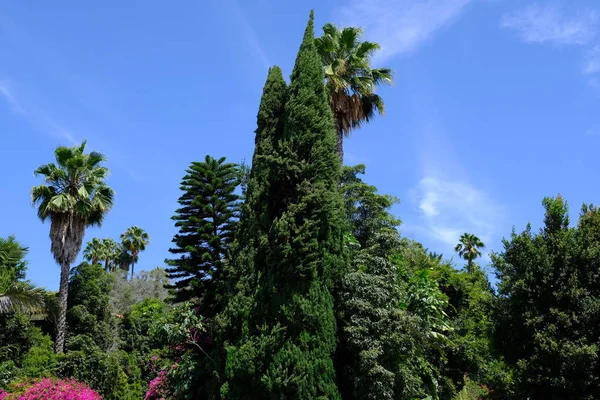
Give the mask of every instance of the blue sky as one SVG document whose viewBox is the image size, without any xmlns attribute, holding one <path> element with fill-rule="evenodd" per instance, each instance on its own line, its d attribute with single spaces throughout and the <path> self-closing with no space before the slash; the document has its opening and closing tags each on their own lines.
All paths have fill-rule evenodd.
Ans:
<svg viewBox="0 0 600 400">
<path fill-rule="evenodd" d="M 333 0 L 292 2 L 267 0 L 250 1 L 232 0 L 178 1 L 176 6 L 157 1 L 91 3 L 74 1 L 32 3 L 10 0 L 0 4 L 0 138 L 0 164 L 5 176 L 0 191 L 0 236 L 14 235 L 29 248 L 29 278 L 37 284 L 56 290 L 59 271 L 49 252 L 48 225 L 42 225 L 29 201 L 30 187 L 40 182 L 31 173 L 38 165 L 52 161 L 54 147 L 88 140 L 88 148 L 106 153 L 112 174 L 108 182 L 117 193 L 115 206 L 101 229 L 90 229 L 85 237 L 114 237 L 133 224 L 148 230 L 152 243 L 140 257 L 139 270 L 162 265 L 175 230 L 170 219 L 176 207 L 180 180 L 188 164 L 209 154 L 238 161 L 252 157 L 257 107 L 268 66 L 278 64 L 289 76 L 310 9 L 315 8 L 317 28 L 328 22 L 364 26 L 367 37 L 384 46 L 374 65 L 394 68 L 396 85 L 381 90 L 388 113 L 352 135 L 346 144 L 346 164 L 367 163 L 367 180 L 403 202 L 393 210 L 403 221 L 402 234 L 418 240 L 431 249 L 449 256 L 459 235 L 467 230 L 481 236 L 489 250 L 501 250 L 501 239 L 530 221 L 537 227 L 542 217 L 541 198 L 560 193 L 569 200 L 575 218 L 582 202 L 599 202 L 597 150 L 600 138 L 600 5 L 594 1 L 458 0 Z"/>
</svg>

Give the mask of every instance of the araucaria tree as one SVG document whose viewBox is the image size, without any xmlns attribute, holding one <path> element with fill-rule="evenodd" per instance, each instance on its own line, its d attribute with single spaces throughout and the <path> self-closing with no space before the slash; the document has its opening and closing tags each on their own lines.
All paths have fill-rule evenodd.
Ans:
<svg viewBox="0 0 600 400">
<path fill-rule="evenodd" d="M 476 236 L 474 234 L 464 233 L 460 238 L 458 243 L 455 248 L 455 251 L 458 252 L 459 256 L 467 261 L 467 271 L 472 273 L 473 269 L 473 261 L 477 258 L 482 256 L 480 249 L 486 248 L 485 247 L 484 243 Z"/>
<path fill-rule="evenodd" d="M 138 260 L 138 256 L 141 251 L 145 250 L 147 245 L 149 244 L 150 238 L 148 234 L 141 228 L 137 226 L 134 226 L 127 229 L 121 236 L 121 245 L 124 250 L 129 253 L 130 257 L 131 271 L 131 277 L 133 280 L 134 272 L 134 267 Z"/>
<path fill-rule="evenodd" d="M 323 36 L 314 40 L 323 64 L 326 82 L 326 89 L 336 128 L 336 152 L 343 161 L 343 140 L 351 131 L 372 119 L 376 113 L 384 114 L 384 103 L 381 97 L 375 93 L 376 87 L 382 84 L 393 84 L 392 70 L 388 68 L 371 68 L 371 59 L 373 55 L 380 47 L 376 42 L 360 41 L 363 33 L 361 28 L 347 27 L 340 30 L 335 25 L 328 23 L 323 28 Z"/>
<path fill-rule="evenodd" d="M 192 162 L 181 183 L 182 196 L 177 200 L 180 206 L 172 218 L 179 230 L 173 239 L 174 247 L 169 250 L 176 258 L 168 260 L 168 276 L 173 282 L 172 287 L 175 303 L 192 299 L 199 301 L 201 305 L 199 312 L 206 318 L 213 317 L 220 309 L 219 292 L 222 288 L 222 273 L 226 255 L 233 238 L 238 216 L 239 198 L 235 191 L 239 184 L 238 165 L 226 162 L 225 158 L 216 159 L 206 155 L 204 162 Z"/>
<path fill-rule="evenodd" d="M 269 160 L 270 191 L 268 207 L 257 219 L 265 218 L 269 226 L 268 245 L 257 248 L 267 253 L 256 258 L 254 267 L 257 278 L 257 287 L 248 324 L 249 334 L 239 347 L 229 348 L 227 368 L 231 378 L 227 399 L 340 399 L 333 364 L 336 341 L 336 329 L 332 291 L 334 279 L 346 265 L 343 237 L 344 218 L 342 197 L 338 190 L 341 171 L 340 161 L 335 152 L 335 130 L 323 83 L 324 77 L 321 61 L 314 44 L 313 17 L 312 12 L 291 78 L 285 112 L 283 136 Z M 248 379 L 239 379 L 248 373 Z"/>
<path fill-rule="evenodd" d="M 50 229 L 51 251 L 55 260 L 61 267 L 59 294 L 59 313 L 55 346 L 57 352 L 63 353 L 66 328 L 66 319 L 69 271 L 71 265 L 76 259 L 81 249 L 86 227 L 100 225 L 113 203 L 113 191 L 105 183 L 109 170 L 101 165 L 106 159 L 100 152 L 84 153 L 86 143 L 71 148 L 60 146 L 55 151 L 56 162 L 40 166 L 34 173 L 44 177 L 45 184 L 32 188 L 32 202 L 37 206 L 39 218 L 43 221 L 50 220 Z"/>
</svg>

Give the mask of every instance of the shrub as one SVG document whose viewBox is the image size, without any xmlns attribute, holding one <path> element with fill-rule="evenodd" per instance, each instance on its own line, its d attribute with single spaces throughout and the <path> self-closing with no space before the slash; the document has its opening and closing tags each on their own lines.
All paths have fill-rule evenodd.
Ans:
<svg viewBox="0 0 600 400">
<path fill-rule="evenodd" d="M 93 340 L 85 335 L 79 335 L 71 340 L 68 345 L 70 351 L 59 357 L 59 363 L 56 374 L 61 377 L 71 377 L 87 383 L 101 394 L 105 400 L 136 400 L 141 398 L 143 392 L 139 368 L 135 359 L 130 357 L 125 353 L 121 351 L 106 353 L 93 343 Z"/>
<path fill-rule="evenodd" d="M 143 400 L 164 400 L 167 394 L 168 388 L 167 376 L 166 371 L 162 370 L 157 377 L 150 382 L 148 390 Z"/>
<path fill-rule="evenodd" d="M 0 400 L 101 400 L 100 395 L 85 385 L 72 379 L 63 380 L 55 379 L 46 378 L 28 383 L 20 383 L 14 384 L 10 393 L 0 392 Z"/>
<path fill-rule="evenodd" d="M 27 353 L 23 356 L 21 375 L 31 378 L 43 378 L 52 376 L 57 365 L 57 357 L 53 350 L 53 343 L 51 339 L 48 335 L 43 335 L 39 343 L 29 349 Z"/>
<path fill-rule="evenodd" d="M 0 364 L 0 388 L 6 388 L 15 378 L 17 376 L 18 370 L 14 362 L 12 361 L 6 361 L 1 363 Z M 0 395 L 0 400 L 2 400 L 2 398 Z"/>
<path fill-rule="evenodd" d="M 455 398 L 455 400 L 477 400 L 485 398 L 490 393 L 484 385 L 483 387 L 466 376 L 464 378 L 464 385 L 463 389 L 459 392 Z"/>
<path fill-rule="evenodd" d="M 33 324 L 28 316 L 22 313 L 15 313 L 7 315 L 0 315 L 0 363 L 4 361 L 13 361 L 17 367 L 21 367 L 21 362 L 24 355 L 31 347 L 43 340 L 43 334 L 41 330 Z"/>
</svg>

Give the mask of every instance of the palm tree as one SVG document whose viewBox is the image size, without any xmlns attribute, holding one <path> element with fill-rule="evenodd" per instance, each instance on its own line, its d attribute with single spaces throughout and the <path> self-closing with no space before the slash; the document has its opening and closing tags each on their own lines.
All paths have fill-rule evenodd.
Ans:
<svg viewBox="0 0 600 400">
<path fill-rule="evenodd" d="M 380 47 L 376 42 L 362 41 L 363 29 L 354 27 L 347 27 L 340 30 L 335 25 L 328 23 L 323 28 L 323 36 L 314 40 L 324 66 L 325 82 L 337 132 L 337 144 L 336 151 L 343 162 L 343 142 L 344 136 L 349 136 L 352 129 L 360 127 L 363 123 L 371 120 L 376 113 L 384 114 L 384 103 L 381 97 L 376 94 L 375 89 L 380 84 L 393 84 L 393 71 L 388 68 L 378 68 L 372 69 L 370 65 L 372 56 Z"/>
<path fill-rule="evenodd" d="M 98 264 L 103 263 L 105 271 L 113 271 L 115 262 L 117 264 L 120 251 L 119 246 L 113 239 L 107 238 L 102 239 L 94 238 L 87 243 L 84 249 L 84 258 L 92 264 Z"/>
<path fill-rule="evenodd" d="M 134 266 L 138 259 L 139 252 L 144 250 L 149 243 L 150 237 L 142 228 L 135 226 L 129 228 L 121 235 L 122 245 L 124 249 L 130 253 L 131 257 L 131 277 L 133 280 L 134 272 Z"/>
<path fill-rule="evenodd" d="M 34 287 L 25 282 L 18 282 L 15 267 L 22 263 L 28 248 L 20 246 L 12 237 L 7 240 L 0 239 L 0 315 L 5 314 L 11 311 L 21 311 L 29 313 L 39 313 L 43 312 L 45 303 L 44 298 L 45 293 L 43 289 Z"/>
<path fill-rule="evenodd" d="M 69 147 L 59 146 L 55 151 L 56 162 L 43 165 L 35 170 L 35 176 L 43 175 L 45 184 L 32 188 L 32 200 L 37 209 L 38 217 L 44 222 L 50 219 L 50 231 L 51 251 L 55 260 L 61 269 L 59 292 L 59 313 L 57 326 L 56 347 L 57 353 L 63 353 L 66 328 L 66 314 L 70 265 L 75 261 L 81 249 L 86 227 L 101 226 L 106 213 L 112 208 L 114 193 L 104 182 L 110 171 L 100 164 L 106 159 L 100 152 L 84 153 L 86 141 L 79 146 Z"/>
<path fill-rule="evenodd" d="M 131 265 L 134 260 L 132 256 L 127 249 L 124 248 L 123 244 L 118 244 L 116 255 L 114 260 L 115 266 L 118 266 L 121 271 L 125 271 L 125 278 L 126 278 Z"/>
<path fill-rule="evenodd" d="M 118 265 L 118 258 L 120 254 L 120 249 L 119 244 L 112 239 L 108 238 L 106 239 L 102 239 L 105 251 L 104 256 L 104 267 L 106 271 L 112 272 L 116 269 L 116 265 Z"/>
<path fill-rule="evenodd" d="M 467 270 L 468 272 L 472 272 L 472 265 L 474 260 L 482 255 L 480 249 L 486 248 L 484 244 L 476 235 L 465 233 L 460 237 L 459 242 L 455 248 L 455 251 L 458 252 L 460 257 L 468 261 Z"/>
<path fill-rule="evenodd" d="M 45 313 L 45 301 L 44 296 L 45 292 L 43 288 L 34 287 L 27 283 L 23 282 L 16 282 L 0 291 L 0 315 L 8 313 L 11 311 L 21 311 L 27 313 L 34 313 L 41 314 Z"/>
<path fill-rule="evenodd" d="M 86 260 L 92 264 L 99 264 L 102 259 L 103 261 L 106 257 L 106 248 L 104 243 L 102 239 L 94 238 L 87 243 L 83 253 Z"/>
</svg>

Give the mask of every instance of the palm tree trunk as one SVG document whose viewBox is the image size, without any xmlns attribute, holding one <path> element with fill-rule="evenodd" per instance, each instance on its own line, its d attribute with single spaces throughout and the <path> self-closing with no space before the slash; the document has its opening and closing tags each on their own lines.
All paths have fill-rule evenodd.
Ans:
<svg viewBox="0 0 600 400">
<path fill-rule="evenodd" d="M 344 134 L 341 130 L 336 130 L 336 134 L 337 138 L 336 143 L 336 153 L 340 159 L 341 162 L 343 166 L 343 163 L 344 152 L 343 148 Z"/>
<path fill-rule="evenodd" d="M 56 329 L 56 338 L 55 349 L 56 353 L 63 353 L 66 333 L 66 317 L 67 309 L 68 287 L 68 282 L 70 265 L 65 263 L 61 267 L 59 295 L 59 312 L 58 321 Z"/>
<path fill-rule="evenodd" d="M 131 268 L 131 278 L 129 279 L 133 280 L 134 276 L 134 267 L 135 263 L 133 262 L 132 261 Z"/>
<path fill-rule="evenodd" d="M 471 258 L 468 259 L 467 271 L 468 273 L 472 273 L 472 262 L 473 262 Z"/>
<path fill-rule="evenodd" d="M 109 272 L 109 268 L 108 266 L 109 260 L 108 257 L 105 261 L 104 259 L 104 267 L 105 271 Z"/>
</svg>

